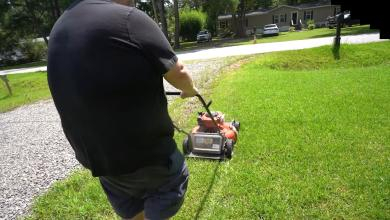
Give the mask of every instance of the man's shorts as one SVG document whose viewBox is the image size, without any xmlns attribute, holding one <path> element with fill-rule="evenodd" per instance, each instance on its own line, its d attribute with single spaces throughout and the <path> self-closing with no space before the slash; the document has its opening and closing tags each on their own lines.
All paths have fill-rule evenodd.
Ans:
<svg viewBox="0 0 390 220">
<path fill-rule="evenodd" d="M 118 176 L 111 176 L 99 177 L 102 186 L 112 206 L 117 214 L 123 218 L 132 218 L 143 210 L 145 213 L 145 217 L 149 219 L 166 219 L 175 215 L 182 205 L 188 184 L 189 174 L 183 155 L 177 150 L 170 156 L 170 163 L 166 166 L 152 166 L 143 168 L 129 174 Z"/>
</svg>

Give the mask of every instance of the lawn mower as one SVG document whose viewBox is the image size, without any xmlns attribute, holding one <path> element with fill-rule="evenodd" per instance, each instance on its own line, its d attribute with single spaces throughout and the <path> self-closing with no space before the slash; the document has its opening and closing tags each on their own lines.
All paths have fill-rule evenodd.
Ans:
<svg viewBox="0 0 390 220">
<path fill-rule="evenodd" d="M 240 123 L 236 121 L 228 122 L 224 122 L 224 114 L 220 112 L 211 112 L 209 108 L 212 102 L 206 103 L 201 95 L 196 95 L 206 110 L 206 112 L 198 112 L 197 124 L 189 134 L 176 126 L 175 127 L 178 131 L 187 134 L 183 141 L 183 152 L 185 156 L 190 157 L 213 159 L 231 159 L 233 152 L 234 146 L 237 141 L 238 136 L 238 132 L 240 128 Z M 166 92 L 166 95 L 180 95 L 180 92 Z"/>
</svg>

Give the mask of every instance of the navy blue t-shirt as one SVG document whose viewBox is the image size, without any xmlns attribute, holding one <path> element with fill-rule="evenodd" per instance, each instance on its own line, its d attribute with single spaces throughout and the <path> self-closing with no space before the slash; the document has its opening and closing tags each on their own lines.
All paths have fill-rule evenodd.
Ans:
<svg viewBox="0 0 390 220">
<path fill-rule="evenodd" d="M 143 167 L 168 163 L 170 155 L 176 147 L 173 137 L 174 129 L 167 110 L 167 102 L 163 85 L 163 75 L 176 63 L 177 58 L 170 45 L 156 23 L 143 12 L 134 8 L 117 4 L 107 0 L 84 0 L 73 3 L 57 21 L 50 34 L 48 58 L 48 82 L 53 99 L 60 116 L 64 132 L 75 152 L 80 163 L 91 170 L 94 176 L 119 175 L 129 173 Z"/>
</svg>

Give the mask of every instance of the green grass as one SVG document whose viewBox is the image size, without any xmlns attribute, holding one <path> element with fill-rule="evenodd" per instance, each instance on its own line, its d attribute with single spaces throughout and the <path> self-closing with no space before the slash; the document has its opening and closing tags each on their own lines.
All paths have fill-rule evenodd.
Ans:
<svg viewBox="0 0 390 220">
<path fill-rule="evenodd" d="M 47 76 L 46 72 L 37 72 L 39 73 L 18 74 L 12 75 L 8 75 L 9 83 L 13 93 L 11 97 L 9 94 L 4 83 L 1 79 L 0 82 L 0 112 L 5 112 L 26 104 L 29 104 L 39 100 L 51 98 L 50 92 L 48 88 L 47 81 Z"/>
<path fill-rule="evenodd" d="M 234 118 L 240 120 L 242 128 L 233 160 L 219 164 L 214 162 L 190 160 L 189 164 L 192 174 L 186 204 L 176 219 L 192 219 L 197 216 L 201 219 L 272 219 L 389 219 L 390 173 L 389 167 L 390 121 L 389 115 L 390 109 L 390 43 L 372 44 L 388 51 L 383 55 L 387 61 L 380 65 L 372 59 L 374 65 L 362 67 L 357 62 L 354 68 L 349 60 L 341 60 L 336 67 L 307 71 L 306 67 L 293 70 L 277 70 L 266 67 L 268 63 L 277 63 L 290 53 L 276 53 L 257 57 L 255 61 L 228 75 L 213 90 L 214 109 L 225 112 L 230 119 Z M 300 57 L 312 57 L 313 53 L 332 56 L 329 46 L 317 49 L 300 51 Z M 355 49 L 364 51 L 368 55 L 372 55 L 369 45 L 346 48 L 345 52 Z"/>
<path fill-rule="evenodd" d="M 280 32 L 279 36 L 262 37 L 260 36 L 257 38 L 256 43 L 266 43 L 287 41 L 296 40 L 301 40 L 314 38 L 327 37 L 335 36 L 336 29 L 322 28 L 318 28 L 313 30 L 308 30 L 293 32 Z M 223 39 L 215 38 L 217 39 L 212 41 L 214 42 L 197 44 L 196 42 L 185 42 L 181 44 L 182 48 L 177 51 L 183 51 L 200 49 L 204 49 L 214 47 L 222 47 L 244 45 L 253 44 L 253 36 L 248 38 L 236 39 Z M 369 28 L 369 25 L 361 25 L 343 28 L 341 29 L 342 36 L 347 35 L 351 35 L 362 34 L 367 33 L 378 32 L 378 30 Z"/>
<path fill-rule="evenodd" d="M 0 67 L 0 71 L 4 70 L 15 69 L 25 68 L 32 67 L 36 67 L 45 66 L 47 65 L 47 61 L 39 61 L 37 62 L 29 63 L 17 65 L 10 66 Z"/>
<path fill-rule="evenodd" d="M 389 148 L 390 140 L 390 42 L 361 45 L 344 45 L 341 49 L 341 59 L 336 61 L 332 59 L 331 47 L 328 46 L 305 50 L 273 53 L 255 56 L 232 66 L 232 70 L 219 75 L 204 96 L 213 99 L 212 109 L 223 111 L 228 119 L 235 118 L 241 122 L 242 127 L 233 159 L 225 162 L 191 159 L 187 160 L 191 175 L 187 196 L 183 207 L 174 219 L 373 219 L 389 219 L 390 177 L 390 152 Z M 30 219 L 105 219 L 116 218 L 107 204 L 96 180 L 90 177 L 89 172 L 83 171 L 75 174 L 65 181 L 58 182 L 50 191 L 36 201 Z M 195 99 L 175 101 L 170 107 L 173 119 L 185 129 L 190 129 L 194 125 L 196 112 L 202 109 Z M 183 135 L 176 135 L 176 140 L 180 146 Z M 355 51 L 362 55 L 358 58 L 352 53 Z M 285 59 L 292 56 L 297 59 Z"/>
<path fill-rule="evenodd" d="M 34 210 L 34 215 L 26 218 L 27 219 L 113 219 L 114 213 L 97 179 L 92 177 L 89 171 L 83 170 L 77 170 L 72 173 L 71 178 L 68 178 L 66 182 L 58 182 L 53 185 L 50 192 L 50 195 L 44 198 L 38 200 Z"/>
</svg>

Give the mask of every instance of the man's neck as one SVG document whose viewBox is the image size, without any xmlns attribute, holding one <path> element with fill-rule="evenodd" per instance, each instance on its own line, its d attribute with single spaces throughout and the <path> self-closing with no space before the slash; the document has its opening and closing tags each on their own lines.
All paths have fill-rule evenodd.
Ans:
<svg viewBox="0 0 390 220">
<path fill-rule="evenodd" d="M 113 2 L 127 6 L 134 6 L 134 0 L 113 0 Z"/>
</svg>

